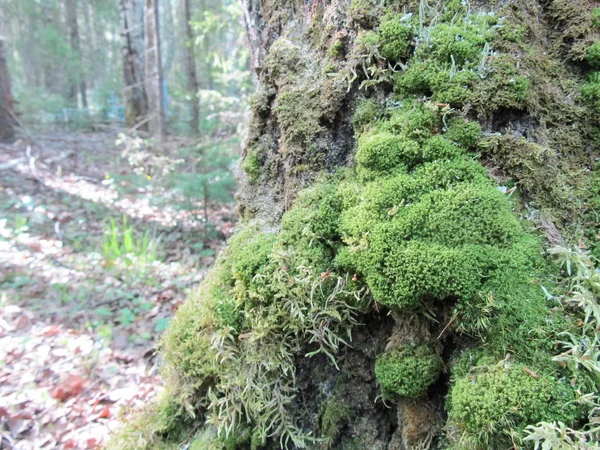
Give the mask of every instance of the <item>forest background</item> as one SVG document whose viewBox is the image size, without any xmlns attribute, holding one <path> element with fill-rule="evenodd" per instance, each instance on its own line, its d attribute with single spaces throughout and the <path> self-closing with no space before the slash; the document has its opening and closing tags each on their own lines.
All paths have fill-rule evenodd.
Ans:
<svg viewBox="0 0 600 450">
<path fill-rule="evenodd" d="M 241 4 L 232 0 L 0 0 L 0 264 L 0 430 L 3 448 L 95 448 L 103 444 L 124 410 L 148 402 L 160 389 L 155 352 L 156 342 L 186 295 L 204 276 L 225 239 L 232 234 L 236 217 L 232 200 L 236 189 L 232 170 L 236 166 L 246 126 L 252 82 Z"/>
</svg>

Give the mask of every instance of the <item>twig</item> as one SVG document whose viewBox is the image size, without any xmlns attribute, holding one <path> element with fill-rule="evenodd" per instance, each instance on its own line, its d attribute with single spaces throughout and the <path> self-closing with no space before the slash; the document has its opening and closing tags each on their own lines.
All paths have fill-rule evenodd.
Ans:
<svg viewBox="0 0 600 450">
<path fill-rule="evenodd" d="M 440 333 L 438 337 L 436 338 L 439 340 L 443 334 L 454 320 L 455 320 L 458 315 L 458 313 L 457 313 L 453 315 L 453 316 L 448 323 Z"/>
</svg>

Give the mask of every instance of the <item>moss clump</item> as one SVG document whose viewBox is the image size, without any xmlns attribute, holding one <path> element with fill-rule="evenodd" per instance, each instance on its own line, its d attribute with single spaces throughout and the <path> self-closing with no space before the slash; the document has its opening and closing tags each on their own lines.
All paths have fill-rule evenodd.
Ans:
<svg viewBox="0 0 600 450">
<path fill-rule="evenodd" d="M 406 58 L 412 46 L 413 33 L 412 28 L 403 17 L 395 14 L 388 14 L 382 18 L 378 31 L 378 35 L 380 43 L 379 48 L 380 54 L 385 58 L 392 61 L 397 61 Z"/>
<path fill-rule="evenodd" d="M 380 114 L 380 109 L 377 103 L 371 99 L 360 99 L 355 106 L 352 122 L 353 128 L 357 134 L 358 133 L 362 132 L 366 126 L 374 122 Z"/>
<path fill-rule="evenodd" d="M 185 408 L 173 392 L 166 390 L 155 400 L 137 413 L 134 419 L 130 421 L 113 435 L 105 448 L 117 450 L 175 450 L 179 448 L 181 443 L 190 437 L 189 433 L 195 418 Z"/>
<path fill-rule="evenodd" d="M 248 448 L 248 444 L 250 444 L 252 439 L 251 430 L 249 427 L 242 425 L 230 432 L 226 437 L 224 432 L 220 434 L 214 429 L 209 427 L 198 433 L 190 443 L 188 449 L 191 450 L 236 450 L 244 448 Z"/>
<path fill-rule="evenodd" d="M 416 345 L 412 344 L 386 351 L 376 359 L 375 374 L 380 385 L 384 396 L 391 397 L 398 395 L 405 397 L 416 397 L 424 394 L 427 390 L 439 377 L 442 363 L 440 358 L 429 345 Z"/>
<path fill-rule="evenodd" d="M 586 61 L 595 69 L 600 69 L 600 42 L 596 42 L 591 46 L 588 49 L 586 53 Z"/>
<path fill-rule="evenodd" d="M 593 72 L 587 77 L 586 81 L 582 84 L 581 88 L 581 92 L 583 97 L 595 110 L 596 114 L 600 113 L 600 72 Z"/>
<path fill-rule="evenodd" d="M 519 442 L 519 434 L 528 425 L 537 423 L 543 420 L 547 422 L 558 421 L 571 425 L 582 416 L 582 411 L 574 404 L 575 392 L 567 380 L 561 379 L 530 366 L 501 362 L 497 364 L 480 365 L 469 374 L 459 378 L 451 389 L 449 403 L 449 426 L 456 430 L 457 442 L 462 447 L 476 450 L 501 447 L 512 439 L 508 436 L 512 429 L 513 438 Z"/>
<path fill-rule="evenodd" d="M 261 165 L 260 160 L 253 152 L 249 152 L 246 156 L 242 164 L 242 168 L 248 176 L 248 180 L 251 184 L 255 182 L 259 179 L 261 171 Z"/>
<path fill-rule="evenodd" d="M 362 26 L 368 28 L 372 27 L 377 22 L 377 2 L 374 0 L 352 0 L 349 9 L 349 18 L 353 21 Z"/>
<path fill-rule="evenodd" d="M 311 140 L 322 128 L 319 122 L 322 114 L 320 104 L 318 103 L 320 91 L 318 86 L 305 86 L 301 88 L 293 87 L 287 87 L 282 89 L 277 96 L 274 105 L 274 110 L 283 132 L 283 136 L 285 144 L 305 144 Z"/>
<path fill-rule="evenodd" d="M 416 142 L 402 138 L 404 137 L 387 132 L 373 132 L 363 134 L 360 138 L 356 157 L 359 167 L 372 171 L 381 172 L 387 172 L 402 165 L 406 168 L 411 167 L 417 162 L 420 155 L 419 146 Z"/>
</svg>

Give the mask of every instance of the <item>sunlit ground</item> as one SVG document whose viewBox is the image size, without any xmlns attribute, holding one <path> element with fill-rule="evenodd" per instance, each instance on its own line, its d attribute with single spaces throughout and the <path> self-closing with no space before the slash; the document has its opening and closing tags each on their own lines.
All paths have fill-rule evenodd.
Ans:
<svg viewBox="0 0 600 450">
<path fill-rule="evenodd" d="M 163 186 L 160 173 L 145 174 L 141 167 L 122 157 L 122 149 L 115 146 L 116 135 L 108 132 L 64 135 L 57 134 L 38 138 L 37 143 L 21 141 L 9 146 L 0 146 L 0 417 L 4 421 L 3 443 L 19 449 L 70 448 L 93 449 L 104 443 L 111 428 L 117 427 L 119 411 L 124 407 L 136 407 L 145 403 L 161 389 L 157 373 L 156 343 L 171 317 L 189 290 L 201 280 L 223 241 L 233 230 L 233 205 L 200 204 L 177 208 L 180 197 Z M 176 158 L 181 141 L 166 144 L 163 156 Z M 206 213 L 209 225 L 203 222 Z"/>
</svg>

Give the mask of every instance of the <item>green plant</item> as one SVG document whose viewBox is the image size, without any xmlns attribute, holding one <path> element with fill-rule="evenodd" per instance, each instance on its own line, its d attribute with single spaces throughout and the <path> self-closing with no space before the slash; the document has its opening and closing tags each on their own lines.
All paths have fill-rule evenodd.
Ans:
<svg viewBox="0 0 600 450">
<path fill-rule="evenodd" d="M 425 393 L 429 387 L 438 379 L 441 369 L 441 359 L 429 345 L 408 344 L 394 349 L 388 350 L 377 358 L 375 366 L 375 374 L 385 397 L 393 397 L 397 395 L 405 397 L 416 397 Z"/>
<path fill-rule="evenodd" d="M 586 58 L 587 62 L 595 69 L 600 69 L 600 42 L 596 42 L 587 49 Z"/>
<path fill-rule="evenodd" d="M 157 258 L 157 240 L 153 238 L 150 230 L 146 230 L 141 237 L 136 237 L 133 226 L 128 224 L 126 215 L 123 215 L 122 221 L 122 225 L 118 226 L 114 218 L 110 218 L 107 226 L 105 226 L 102 252 L 106 263 L 109 267 L 115 264 L 117 261 L 122 260 L 127 268 L 134 266 L 138 270 L 145 272 L 147 266 L 153 263 Z"/>
</svg>

